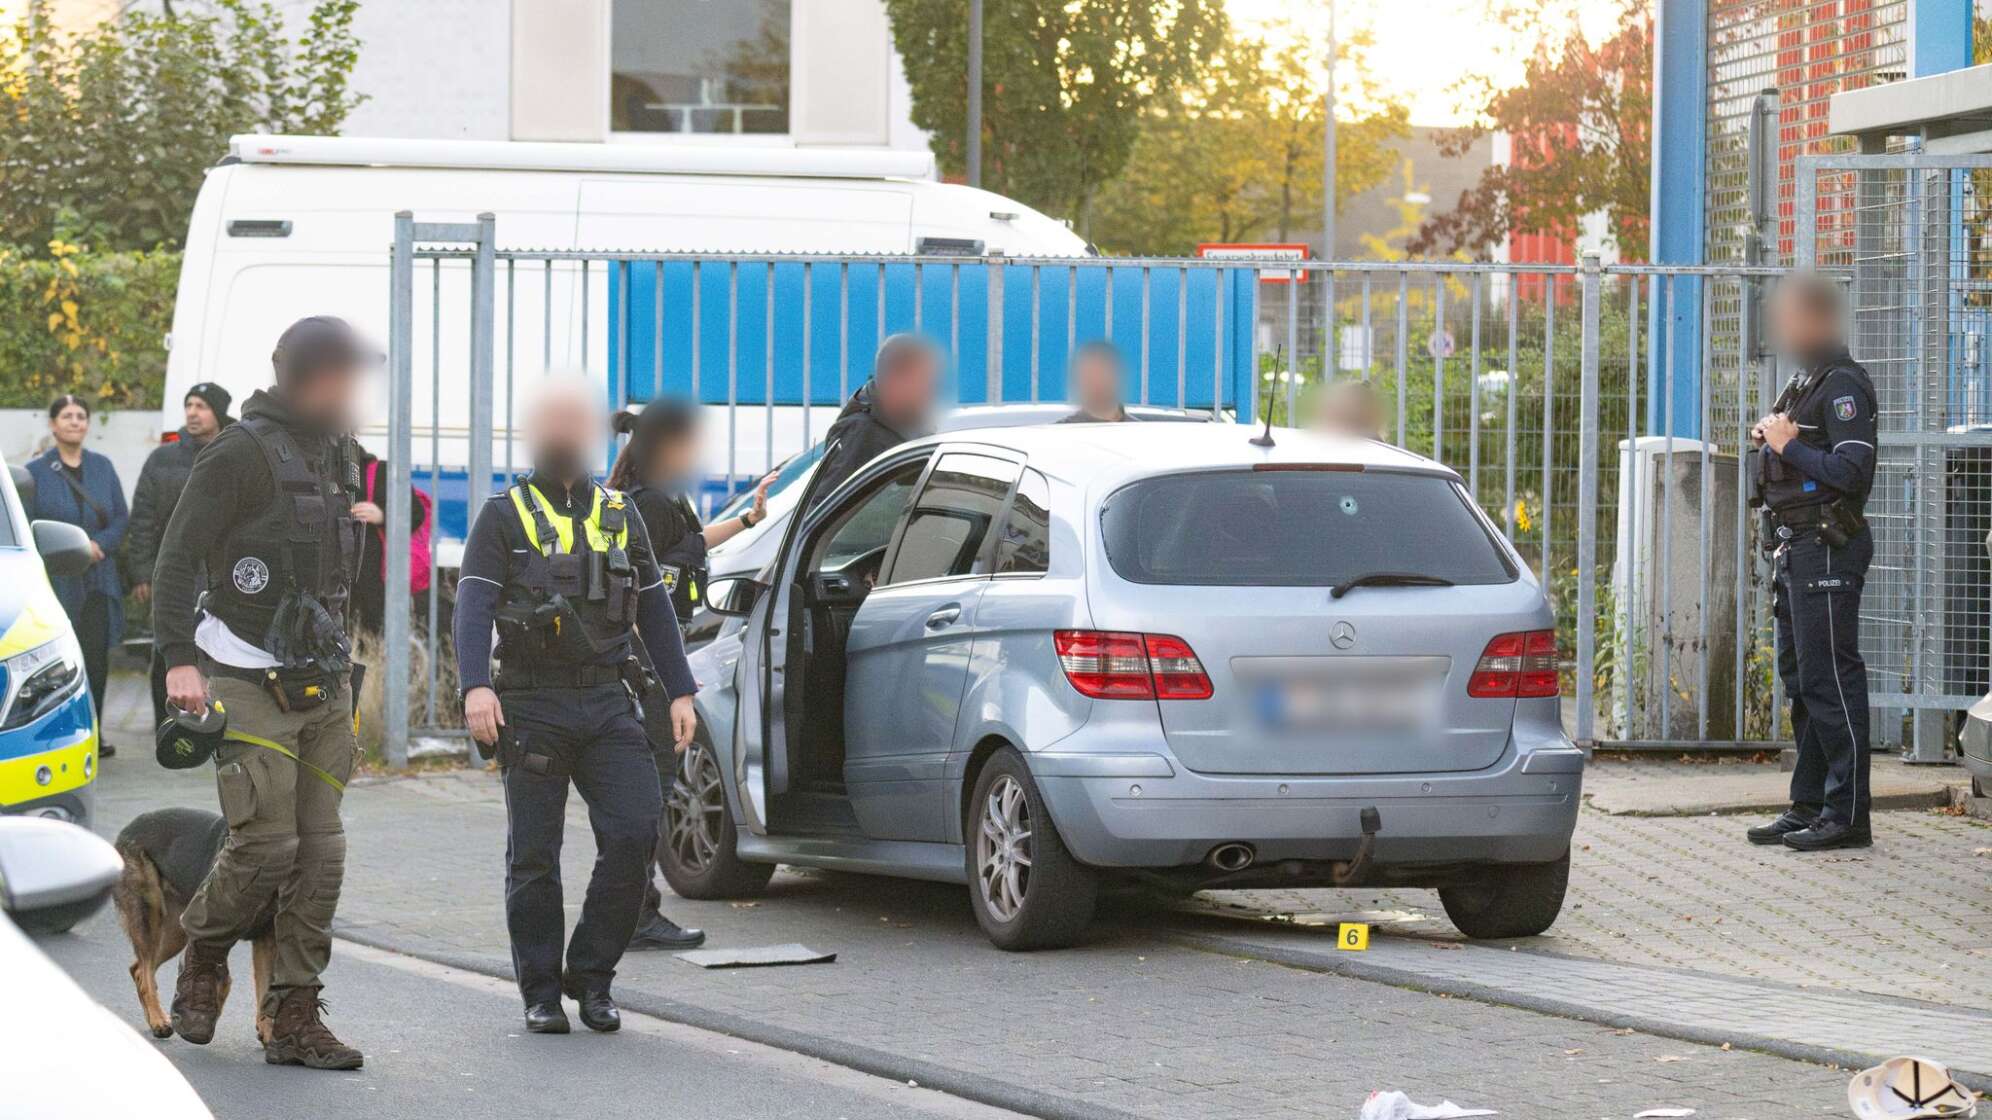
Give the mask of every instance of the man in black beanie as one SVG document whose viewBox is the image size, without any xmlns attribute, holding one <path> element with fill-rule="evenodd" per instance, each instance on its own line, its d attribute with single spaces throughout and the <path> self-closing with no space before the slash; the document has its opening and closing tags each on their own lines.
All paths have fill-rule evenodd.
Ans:
<svg viewBox="0 0 1992 1120">
<path fill-rule="evenodd" d="M 190 388 L 183 399 L 184 424 L 148 456 L 136 483 L 125 544 L 125 570 L 132 575 L 132 593 L 140 603 L 150 603 L 151 581 L 165 527 L 179 501 L 197 455 L 233 420 L 227 413 L 233 397 L 224 388 L 211 382 L 200 382 Z M 166 662 L 156 649 L 151 660 L 151 689 L 155 727 L 166 719 Z"/>
</svg>

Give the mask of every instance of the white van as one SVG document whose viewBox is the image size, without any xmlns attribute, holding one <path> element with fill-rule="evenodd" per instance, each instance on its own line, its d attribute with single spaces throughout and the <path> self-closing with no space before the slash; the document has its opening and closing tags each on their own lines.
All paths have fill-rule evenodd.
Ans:
<svg viewBox="0 0 1992 1120">
<path fill-rule="evenodd" d="M 175 310 L 161 423 L 167 433 L 179 428 L 185 391 L 202 380 L 220 383 L 240 401 L 270 380 L 270 353 L 281 329 L 303 315 L 337 314 L 383 344 L 388 336 L 389 256 L 395 212 L 407 210 L 424 222 L 470 222 L 481 212 L 495 213 L 498 245 L 506 249 L 863 253 L 939 252 L 996 256 L 1078 257 L 1089 252 L 1083 241 L 1061 223 L 1010 199 L 968 187 L 935 182 L 932 155 L 897 151 L 360 139 L 246 135 L 232 138 L 229 155 L 207 174 L 191 217 Z M 607 375 L 609 271 L 597 263 L 584 286 L 575 262 L 500 270 L 498 373 L 522 384 L 549 368 Z M 441 464 L 460 464 L 467 413 L 468 320 L 467 271 L 452 261 L 433 271 L 422 261 L 418 272 L 414 345 L 417 444 L 438 432 Z M 385 453 L 384 411 L 361 437 Z M 744 443 L 735 450 L 744 464 L 758 462 L 775 451 Z M 763 431 L 762 422 L 741 418 L 743 441 Z M 496 424 L 509 427 L 501 400 Z"/>
</svg>

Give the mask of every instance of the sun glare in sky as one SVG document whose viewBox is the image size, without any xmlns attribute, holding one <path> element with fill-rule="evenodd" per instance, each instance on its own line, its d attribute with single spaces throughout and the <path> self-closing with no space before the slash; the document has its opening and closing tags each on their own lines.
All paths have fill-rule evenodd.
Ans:
<svg viewBox="0 0 1992 1120">
<path fill-rule="evenodd" d="M 1377 84 L 1405 100 L 1414 124 L 1454 126 L 1472 117 L 1472 106 L 1462 106 L 1457 84 L 1470 75 L 1488 75 L 1503 85 L 1518 83 L 1533 38 L 1515 34 L 1490 14 L 1501 5 L 1487 0 L 1337 0 L 1337 25 L 1341 33 L 1369 29 L 1375 41 L 1370 56 Z M 1285 23 L 1297 34 L 1312 35 L 1325 42 L 1329 0 L 1228 0 L 1227 7 L 1235 23 L 1249 33 Z M 1552 0 L 1544 6 L 1556 20 L 1573 21 L 1594 39 L 1609 34 L 1619 10 L 1617 0 Z"/>
</svg>

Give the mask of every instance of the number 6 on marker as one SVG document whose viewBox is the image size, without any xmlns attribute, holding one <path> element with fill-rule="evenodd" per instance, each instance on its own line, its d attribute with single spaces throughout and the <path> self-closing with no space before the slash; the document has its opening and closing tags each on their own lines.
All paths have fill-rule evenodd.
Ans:
<svg viewBox="0 0 1992 1120">
<path fill-rule="evenodd" d="M 1369 926 L 1365 923 L 1343 922 L 1338 924 L 1337 946 L 1338 950 L 1351 951 L 1364 951 L 1368 948 Z"/>
</svg>

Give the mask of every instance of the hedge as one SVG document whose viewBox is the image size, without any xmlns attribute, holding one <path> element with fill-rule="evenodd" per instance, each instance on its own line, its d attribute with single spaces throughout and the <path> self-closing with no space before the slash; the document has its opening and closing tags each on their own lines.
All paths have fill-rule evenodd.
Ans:
<svg viewBox="0 0 1992 1120">
<path fill-rule="evenodd" d="M 41 407 L 59 393 L 75 393 L 103 408 L 158 408 L 162 399 L 166 360 L 165 340 L 170 327 L 182 254 L 167 250 L 93 253 L 77 245 L 51 241 L 47 257 L 27 257 L 22 251 L 0 247 L 0 407 Z"/>
</svg>

